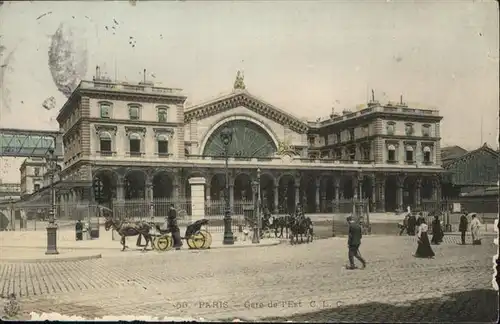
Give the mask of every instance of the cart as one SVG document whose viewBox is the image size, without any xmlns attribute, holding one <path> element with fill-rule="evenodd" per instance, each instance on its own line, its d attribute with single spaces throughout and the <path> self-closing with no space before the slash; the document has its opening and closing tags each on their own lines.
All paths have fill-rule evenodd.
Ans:
<svg viewBox="0 0 500 324">
<path fill-rule="evenodd" d="M 190 249 L 209 249 L 212 243 L 212 238 L 211 234 L 207 231 L 201 228 L 203 226 L 208 224 L 208 219 L 202 219 L 197 221 L 196 221 L 188 226 L 185 233 L 185 236 L 180 238 L 186 240 L 187 244 Z M 156 223 L 153 227 L 155 232 L 152 235 L 152 245 L 155 250 L 162 252 L 167 251 L 173 248 L 173 240 L 171 232 L 168 230 L 161 229 Z"/>
</svg>

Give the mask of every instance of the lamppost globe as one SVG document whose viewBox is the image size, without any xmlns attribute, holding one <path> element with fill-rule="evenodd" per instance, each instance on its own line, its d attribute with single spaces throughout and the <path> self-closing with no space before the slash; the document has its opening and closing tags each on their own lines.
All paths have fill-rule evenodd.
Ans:
<svg viewBox="0 0 500 324">
<path fill-rule="evenodd" d="M 225 146 L 229 146 L 232 141 L 232 129 L 226 127 L 221 131 L 220 135 L 222 142 Z"/>
</svg>

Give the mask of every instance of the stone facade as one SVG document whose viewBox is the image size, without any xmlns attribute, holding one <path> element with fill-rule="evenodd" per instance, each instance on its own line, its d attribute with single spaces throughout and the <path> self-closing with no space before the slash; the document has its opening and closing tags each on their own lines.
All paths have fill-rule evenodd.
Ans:
<svg viewBox="0 0 500 324">
<path fill-rule="evenodd" d="M 209 102 L 191 107 L 184 107 L 185 97 L 180 89 L 160 88 L 148 82 L 134 85 L 103 80 L 82 82 L 61 110 L 58 118 L 65 141 L 63 180 L 100 181 L 107 199 L 145 199 L 190 197 L 193 193 L 188 179 L 201 176 L 206 179 L 204 194 L 208 205 L 211 200 L 222 199 L 225 162 L 220 155 L 224 148 L 219 139 L 222 126 L 231 125 L 236 132 L 228 149 L 230 201 L 251 199 L 251 183 L 258 167 L 262 171 L 261 188 L 264 192 L 263 199 L 270 209 L 277 212 L 284 206 L 290 207 L 298 203 L 304 204 L 309 212 L 332 212 L 341 200 L 356 198 L 368 199 L 373 210 L 403 210 L 407 204 L 417 209 L 424 199 L 439 200 L 441 167 L 439 122 L 442 118 L 437 111 L 410 108 L 403 103 L 383 105 L 373 100 L 364 109 L 334 114 L 325 120 L 309 122 L 297 118 L 251 94 L 243 86 L 239 86 L 230 93 Z M 218 150 L 214 156 L 209 146 Z M 266 148 L 269 153 L 263 154 L 262 147 Z"/>
</svg>

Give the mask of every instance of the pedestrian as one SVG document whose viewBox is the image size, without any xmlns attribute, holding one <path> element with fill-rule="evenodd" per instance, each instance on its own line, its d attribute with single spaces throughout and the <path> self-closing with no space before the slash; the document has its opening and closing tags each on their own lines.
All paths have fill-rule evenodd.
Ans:
<svg viewBox="0 0 500 324">
<path fill-rule="evenodd" d="M 83 240 L 83 225 L 81 221 L 82 220 L 77 220 L 77 222 L 75 226 L 76 238 L 77 241 Z"/>
<path fill-rule="evenodd" d="M 466 234 L 468 226 L 468 221 L 467 217 L 465 213 L 463 213 L 460 218 L 459 229 L 459 230 L 461 233 L 461 244 L 464 245 L 466 244 Z"/>
<path fill-rule="evenodd" d="M 180 230 L 177 224 L 177 213 L 173 203 L 171 204 L 169 209 L 167 221 L 167 228 L 172 234 L 173 242 L 173 246 L 176 250 L 180 250 L 183 244 L 180 235 Z"/>
<path fill-rule="evenodd" d="M 417 240 L 418 244 L 417 249 L 414 255 L 415 257 L 420 258 L 432 258 L 436 255 L 435 254 L 432 249 L 430 244 L 427 232 L 428 231 L 428 227 L 426 223 L 425 218 L 418 229 Z"/>
<path fill-rule="evenodd" d="M 425 219 L 422 213 L 423 212 L 419 212 L 418 217 L 416 221 L 416 227 L 418 228 L 421 224 L 425 222 Z"/>
<path fill-rule="evenodd" d="M 471 228 L 472 244 L 475 245 L 481 245 L 480 230 L 481 225 L 482 225 L 478 218 L 476 213 L 472 213 L 471 216 L 472 220 L 471 221 Z"/>
<path fill-rule="evenodd" d="M 408 226 L 407 231 L 408 235 L 413 236 L 415 235 L 416 222 L 416 218 L 411 212 L 408 219 Z"/>
<path fill-rule="evenodd" d="M 402 224 L 400 224 L 400 230 L 399 235 L 401 236 L 405 230 L 408 231 L 407 228 L 408 228 L 408 224 L 409 214 L 407 213 L 404 218 Z"/>
<path fill-rule="evenodd" d="M 431 242 L 433 244 L 440 245 L 438 244 L 442 243 L 444 234 L 442 229 L 441 227 L 441 223 L 437 214 L 436 216 L 435 214 L 434 219 L 432 222 L 432 234 L 433 234 Z"/>
<path fill-rule="evenodd" d="M 348 245 L 348 252 L 349 264 L 346 268 L 350 270 L 356 269 L 354 262 L 354 258 L 358 259 L 362 264 L 362 269 L 366 268 L 366 261 L 362 257 L 359 251 L 360 243 L 361 245 L 362 232 L 361 227 L 357 223 L 353 221 L 353 217 L 348 215 L 347 220 L 349 228 Z"/>
</svg>

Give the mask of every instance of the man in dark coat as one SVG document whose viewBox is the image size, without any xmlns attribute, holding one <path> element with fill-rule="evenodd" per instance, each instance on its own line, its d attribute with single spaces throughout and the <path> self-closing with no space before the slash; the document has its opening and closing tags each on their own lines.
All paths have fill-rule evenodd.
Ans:
<svg viewBox="0 0 500 324">
<path fill-rule="evenodd" d="M 81 220 L 77 220 L 77 222 L 75 226 L 76 238 L 77 241 L 82 240 L 83 240 L 83 223 L 82 225 Z"/>
<path fill-rule="evenodd" d="M 412 214 L 410 214 L 408 220 L 407 231 L 408 235 L 413 236 L 415 235 L 415 231 L 416 223 L 417 222 L 416 217 Z"/>
<path fill-rule="evenodd" d="M 180 232 L 179 228 L 177 224 L 177 213 L 173 204 L 171 204 L 170 207 L 168 214 L 167 221 L 167 229 L 172 233 L 173 243 L 173 247 L 179 250 L 182 245 L 183 245 L 182 240 L 180 236 Z"/>
<path fill-rule="evenodd" d="M 459 230 L 461 233 L 461 244 L 464 245 L 466 244 L 465 241 L 468 224 L 468 222 L 466 214 L 465 213 L 461 215 L 460 220 L 459 226 Z"/>
<path fill-rule="evenodd" d="M 347 220 L 349 228 L 348 245 L 349 252 L 348 253 L 349 263 L 350 263 L 347 269 L 351 270 L 356 268 L 354 261 L 354 257 L 358 259 L 362 264 L 362 268 L 366 268 L 366 262 L 360 254 L 359 249 L 361 242 L 362 234 L 362 230 L 359 224 L 353 221 L 352 216 L 348 216 Z"/>
</svg>

